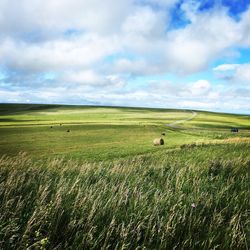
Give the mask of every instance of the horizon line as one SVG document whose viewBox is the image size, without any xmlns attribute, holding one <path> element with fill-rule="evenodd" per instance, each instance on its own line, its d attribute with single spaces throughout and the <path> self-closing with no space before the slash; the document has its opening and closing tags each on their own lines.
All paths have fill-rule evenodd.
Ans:
<svg viewBox="0 0 250 250">
<path fill-rule="evenodd" d="M 117 108 L 121 108 L 148 109 L 153 109 L 172 110 L 191 111 L 206 112 L 210 113 L 225 114 L 239 115 L 250 116 L 250 113 L 235 113 L 223 111 L 217 111 L 201 109 L 181 108 L 177 108 L 161 107 L 157 107 L 137 106 L 114 105 L 108 104 L 107 105 L 101 104 L 80 104 L 60 103 L 30 103 L 20 102 L 15 103 L 11 102 L 0 102 L 0 105 L 6 105 L 4 104 L 15 105 L 47 105 L 66 106 L 79 106 L 96 107 L 100 107 Z"/>
</svg>

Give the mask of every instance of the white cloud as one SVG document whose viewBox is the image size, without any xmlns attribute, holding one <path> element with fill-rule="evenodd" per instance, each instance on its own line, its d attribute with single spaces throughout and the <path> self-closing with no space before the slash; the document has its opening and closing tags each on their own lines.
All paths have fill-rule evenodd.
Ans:
<svg viewBox="0 0 250 250">
<path fill-rule="evenodd" d="M 248 104 L 250 100 L 249 89 L 239 88 L 237 86 L 226 88 L 222 88 L 219 86 L 215 86 L 203 80 L 199 80 L 189 84 L 177 84 L 167 81 L 150 81 L 145 88 L 136 87 L 125 90 L 120 90 L 119 88 L 107 87 L 111 85 L 93 88 L 89 88 L 84 85 L 80 84 L 72 86 L 62 87 L 46 86 L 31 92 L 29 89 L 15 88 L 14 93 L 12 90 L 0 91 L 0 101 L 5 100 L 7 95 L 8 101 L 21 102 L 25 102 L 28 98 L 30 102 L 55 103 L 89 104 L 110 105 L 139 106 L 156 107 L 183 108 L 227 111 L 232 112 L 236 112 L 243 109 L 246 113 L 249 108 Z M 118 76 L 110 76 L 109 81 L 119 82 Z M 192 95 L 192 90 L 196 95 Z M 194 87 L 193 91 L 190 86 Z"/>
<path fill-rule="evenodd" d="M 243 64 L 239 66 L 236 69 L 235 76 L 234 74 L 233 81 L 237 83 L 248 84 L 250 85 L 250 64 Z"/>
<path fill-rule="evenodd" d="M 66 72 L 60 80 L 71 83 L 76 83 L 90 85 L 97 85 L 101 84 L 103 80 L 102 80 L 101 76 L 97 74 L 92 70 L 84 70 L 86 71 L 75 72 L 77 71 L 70 72 Z"/>
<path fill-rule="evenodd" d="M 223 65 L 219 65 L 212 69 L 215 71 L 224 71 L 235 70 L 238 66 L 240 64 L 221 64 Z"/>
<path fill-rule="evenodd" d="M 250 8 L 242 14 L 241 25 L 242 42 L 242 45 L 246 47 L 249 47 L 250 45 Z"/>
<path fill-rule="evenodd" d="M 218 104 L 209 102 L 210 101 L 181 101 L 177 103 L 179 104 L 178 105 L 182 107 L 183 108 L 187 108 L 192 109 L 190 108 L 195 107 L 195 109 L 210 109 L 218 107 Z"/>
<path fill-rule="evenodd" d="M 132 5 L 132 1 L 130 0 L 122 1 L 124 0 L 115 0 L 117 1 L 109 0 L 104 1 L 94 0 L 51 0 L 47 1 L 41 0 L 36 0 L 32 1 L 28 0 L 1 0 L 0 5 L 0 28 L 3 34 L 19 35 L 23 36 L 23 33 L 28 33 L 40 31 L 46 36 L 69 29 L 77 29 L 106 34 L 117 30 L 127 15 L 131 11 Z"/>
<path fill-rule="evenodd" d="M 122 26 L 122 30 L 125 34 L 132 35 L 136 35 L 150 37 L 148 38 L 162 36 L 164 33 L 165 28 L 166 24 L 166 17 L 163 11 L 154 11 L 149 7 L 137 7 L 133 13 L 127 17 L 125 21 Z"/>
<path fill-rule="evenodd" d="M 119 59 L 112 64 L 112 70 L 117 73 L 128 74 L 133 76 L 149 75 L 153 75 L 159 73 L 164 72 L 164 65 L 159 65 L 159 63 L 154 63 L 153 61 L 149 62 L 147 60 L 143 59 L 130 60 L 125 58 L 121 59 Z"/>
<path fill-rule="evenodd" d="M 219 107 L 223 101 L 231 103 L 228 96 L 240 105 L 245 106 L 237 98 L 247 89 L 246 85 L 250 82 L 250 69 L 249 64 L 226 64 L 217 66 L 214 70 L 215 74 L 224 84 L 224 80 L 244 85 L 240 90 L 235 86 L 230 89 L 218 87 L 203 78 L 193 82 L 186 82 L 184 76 L 207 70 L 209 66 L 216 59 L 221 59 L 239 48 L 250 48 L 250 9 L 246 10 L 237 21 L 229 15 L 226 8 L 216 6 L 208 10 L 199 11 L 197 1 L 159 0 L 108 0 L 104 1 L 94 0 L 33 0 L 0 0 L 0 70 L 4 68 L 5 76 L 0 83 L 2 88 L 11 90 L 18 94 L 9 95 L 15 100 L 47 100 L 51 98 L 55 100 L 79 100 L 97 102 L 98 98 L 104 102 L 138 105 L 141 103 L 159 106 L 171 102 L 177 105 L 204 105 L 209 107 L 208 102 L 213 102 L 213 107 Z M 182 80 L 174 82 L 153 80 L 151 84 L 139 84 L 145 88 L 135 86 L 132 92 L 126 83 L 140 76 L 148 76 L 152 79 L 157 75 L 172 74 L 178 79 L 175 74 L 181 75 Z M 177 2 L 182 3 L 181 8 L 186 19 L 186 24 L 177 28 L 171 26 L 171 10 Z M 43 76 L 51 72 L 55 77 L 50 79 Z M 28 95 L 31 89 L 34 97 Z M 204 96 L 209 100 L 205 103 Z M 1 99 L 5 97 L 2 91 Z"/>
<path fill-rule="evenodd" d="M 154 4 L 159 6 L 162 7 L 169 8 L 173 6 L 179 1 L 177 0 L 141 0 L 141 2 L 150 4 Z"/>
<path fill-rule="evenodd" d="M 43 42 L 38 44 L 31 44 L 23 42 L 14 41 L 10 39 L 6 39 L 0 43 L 0 55 L 1 61 L 7 68 L 26 71 L 37 72 L 71 69 L 90 66 L 94 63 L 100 60 L 106 56 L 116 52 L 119 47 L 119 45 L 114 36 L 108 37 L 101 37 L 97 35 L 88 34 L 76 38 L 61 39 Z"/>
<path fill-rule="evenodd" d="M 195 82 L 190 85 L 190 91 L 193 97 L 194 96 L 201 96 L 207 94 L 208 92 L 211 88 L 211 84 L 206 80 L 199 80 Z"/>
<path fill-rule="evenodd" d="M 174 83 L 170 81 L 165 80 L 163 81 L 150 81 L 147 86 L 146 91 L 153 93 L 157 95 L 161 95 L 168 96 L 168 98 L 172 96 L 175 96 L 176 98 L 185 99 L 195 99 L 204 98 L 205 95 L 207 99 L 212 99 L 219 98 L 218 89 L 213 87 L 211 83 L 209 81 L 202 79 L 201 79 L 194 82 L 188 83 Z"/>
<path fill-rule="evenodd" d="M 123 87 L 128 84 L 127 83 L 126 79 L 120 76 L 121 75 L 116 75 L 115 74 L 111 75 L 107 75 L 105 78 L 105 79 L 109 86 L 119 88 Z"/>
<path fill-rule="evenodd" d="M 58 81 L 63 82 L 70 84 L 78 84 L 82 86 L 92 87 L 96 88 L 97 87 L 106 87 L 119 88 L 124 87 L 127 83 L 126 79 L 122 77 L 119 75 L 105 75 L 105 76 L 96 72 L 92 70 L 86 70 L 84 71 L 73 71 L 64 73 L 58 80 Z"/>
<path fill-rule="evenodd" d="M 228 15 L 226 9 L 214 9 L 201 13 L 197 11 L 197 5 L 192 1 L 184 2 L 182 8 L 191 23 L 179 29 L 168 31 L 168 18 L 171 7 L 177 2 L 173 0 L 157 0 L 157 4 L 164 5 L 167 9 L 156 10 L 144 4 L 153 2 L 151 0 L 143 1 L 144 6 L 130 0 L 126 1 L 122 0 L 102 2 L 95 0 L 82 1 L 78 0 L 52 0 L 46 3 L 40 0 L 32 1 L 22 0 L 17 2 L 13 0 L 2 0 L 0 8 L 0 29 L 2 30 L 0 42 L 1 46 L 0 52 L 1 60 L 8 68 L 16 70 L 29 70 L 33 71 L 46 70 L 58 70 L 85 67 L 93 67 L 93 63 L 99 62 L 107 56 L 118 53 L 124 54 L 126 60 L 126 55 L 130 54 L 141 59 L 137 63 L 137 73 L 148 74 L 147 72 L 159 73 L 172 72 L 182 74 L 191 74 L 205 69 L 214 59 L 224 55 L 233 47 L 245 43 L 249 35 L 246 30 L 249 24 L 249 17 L 245 15 L 237 22 Z M 47 39 L 36 42 L 31 42 L 26 38 L 37 32 Z M 60 33 L 68 30 L 81 30 L 71 37 L 64 36 Z M 104 74 L 113 74 L 111 68 Z M 20 33 L 22 37 L 15 38 Z M 132 64 L 134 60 L 130 60 Z"/>
<path fill-rule="evenodd" d="M 166 50 L 166 58 L 169 62 L 171 70 L 186 74 L 194 73 L 207 68 L 208 64 L 213 60 L 221 56 L 223 56 L 227 49 L 228 49 L 239 43 L 241 39 L 240 26 L 241 23 L 238 23 L 228 16 L 225 10 L 213 10 L 206 13 L 192 13 L 196 17 L 191 19 L 192 23 L 183 29 L 174 30 L 168 34 L 168 38 Z"/>
<path fill-rule="evenodd" d="M 20 93 L 18 91 L 8 90 L 1 90 L 0 88 L 0 101 L 1 103 L 8 102 L 13 102 L 13 103 L 21 101 L 22 102 L 24 102 L 24 99 L 22 98 L 20 98 Z"/>
<path fill-rule="evenodd" d="M 145 36 L 145 34 L 150 34 L 150 27 L 154 27 L 153 18 L 145 20 L 150 21 L 150 25 L 147 25 L 148 29 L 143 29 L 144 26 L 138 26 L 136 21 L 130 24 L 130 32 L 124 32 L 124 36 L 123 43 L 125 43 L 125 48 L 141 57 L 148 66 L 143 67 L 145 70 L 153 66 L 158 68 L 153 72 L 170 72 L 185 75 L 195 73 L 207 69 L 209 65 L 212 61 L 221 57 L 226 57 L 232 53 L 232 48 L 244 46 L 243 42 L 247 35 L 243 28 L 247 23 L 246 18 L 236 21 L 228 15 L 226 8 L 217 8 L 201 13 L 197 11 L 197 5 L 191 1 L 183 3 L 183 9 L 190 22 L 185 27 L 165 32 L 156 32 L 158 35 Z M 137 13 L 136 20 L 140 20 L 142 23 L 145 18 L 142 13 Z M 158 15 L 158 21 L 160 24 L 160 13 L 155 12 L 155 15 Z M 166 22 L 165 27 L 169 26 Z M 138 61 L 134 62 L 137 66 Z"/>
<path fill-rule="evenodd" d="M 213 69 L 216 74 L 216 76 L 227 81 L 237 84 L 249 84 L 250 86 L 250 65 L 249 63 L 247 64 L 225 64 L 219 65 Z"/>
</svg>

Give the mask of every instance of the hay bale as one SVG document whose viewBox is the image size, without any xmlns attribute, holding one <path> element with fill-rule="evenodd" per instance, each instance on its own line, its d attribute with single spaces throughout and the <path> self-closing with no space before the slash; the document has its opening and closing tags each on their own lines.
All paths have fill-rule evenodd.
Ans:
<svg viewBox="0 0 250 250">
<path fill-rule="evenodd" d="M 161 138 L 157 138 L 153 140 L 154 147 L 155 146 L 165 145 L 164 144 L 164 140 Z"/>
</svg>

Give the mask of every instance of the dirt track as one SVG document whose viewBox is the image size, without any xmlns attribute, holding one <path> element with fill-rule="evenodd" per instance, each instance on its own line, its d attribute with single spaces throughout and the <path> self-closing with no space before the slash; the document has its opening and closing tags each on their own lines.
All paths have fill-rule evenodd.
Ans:
<svg viewBox="0 0 250 250">
<path fill-rule="evenodd" d="M 192 110 L 192 114 L 191 116 L 186 118 L 186 119 L 176 121 L 172 123 L 166 124 L 166 126 L 168 126 L 172 128 L 177 128 L 177 129 L 182 127 L 176 126 L 176 124 L 178 124 L 183 123 L 187 121 L 191 120 L 197 116 L 197 112 L 193 111 Z"/>
</svg>

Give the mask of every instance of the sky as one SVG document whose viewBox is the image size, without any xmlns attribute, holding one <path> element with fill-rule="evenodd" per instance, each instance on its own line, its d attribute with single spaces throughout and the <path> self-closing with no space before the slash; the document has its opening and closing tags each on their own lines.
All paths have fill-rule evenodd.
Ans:
<svg viewBox="0 0 250 250">
<path fill-rule="evenodd" d="M 209 110 L 213 111 L 250 114 L 250 0 L 93 0 L 0 0 L 0 103 L 45 103 L 124 106 L 155 107 Z"/>
</svg>

